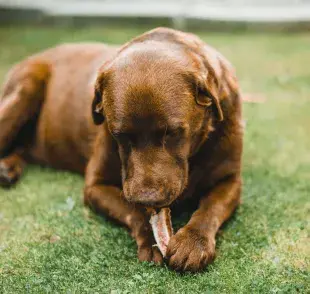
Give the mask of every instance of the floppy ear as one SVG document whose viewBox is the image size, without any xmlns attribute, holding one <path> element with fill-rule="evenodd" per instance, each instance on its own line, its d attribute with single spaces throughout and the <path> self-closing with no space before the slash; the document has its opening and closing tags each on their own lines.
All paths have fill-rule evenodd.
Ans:
<svg viewBox="0 0 310 294">
<path fill-rule="evenodd" d="M 234 70 L 230 64 L 221 54 L 211 47 L 205 44 L 204 44 L 200 47 L 199 54 L 202 62 L 198 79 L 198 92 L 196 96 L 196 102 L 200 105 L 208 107 L 214 106 L 219 122 L 224 119 L 223 107 L 221 106 L 231 103 L 231 99 L 238 93 L 238 85 Z"/>
<path fill-rule="evenodd" d="M 99 125 L 103 123 L 105 118 L 103 113 L 102 88 L 100 81 L 98 80 L 102 78 L 103 77 L 98 77 L 95 85 L 94 96 L 94 98 L 92 104 L 92 117 L 95 124 L 95 125 Z"/>
<path fill-rule="evenodd" d="M 219 97 L 219 93 L 217 89 L 216 81 L 211 81 L 215 78 L 211 77 L 213 78 L 208 78 L 206 82 L 205 79 L 198 81 L 196 93 L 196 103 L 201 106 L 210 107 L 214 106 L 218 120 L 223 122 L 224 116 L 223 118 L 223 113 Z"/>
</svg>

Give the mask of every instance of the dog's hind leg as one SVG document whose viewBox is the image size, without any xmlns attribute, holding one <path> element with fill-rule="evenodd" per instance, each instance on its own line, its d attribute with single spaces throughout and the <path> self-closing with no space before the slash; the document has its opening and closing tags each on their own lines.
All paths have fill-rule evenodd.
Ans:
<svg viewBox="0 0 310 294">
<path fill-rule="evenodd" d="M 39 114 L 42 103 L 44 99 L 46 88 L 50 73 L 50 69 L 47 63 L 33 59 L 29 59 L 15 66 L 11 71 L 0 95 L 0 185 L 9 186 L 15 183 L 22 173 L 25 162 L 23 158 L 24 143 L 28 141 L 30 136 L 29 131 L 25 132 L 27 125 L 35 121 Z"/>
<path fill-rule="evenodd" d="M 19 152 L 15 152 L 0 160 L 0 185 L 4 187 L 10 187 L 16 183 L 19 179 L 22 174 L 24 168 L 26 163 L 22 156 Z"/>
</svg>

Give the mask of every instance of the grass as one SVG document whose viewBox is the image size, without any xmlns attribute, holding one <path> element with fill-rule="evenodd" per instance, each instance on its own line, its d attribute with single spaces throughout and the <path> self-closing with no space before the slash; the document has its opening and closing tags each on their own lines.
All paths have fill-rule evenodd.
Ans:
<svg viewBox="0 0 310 294">
<path fill-rule="evenodd" d="M 309 223 L 310 207 L 310 52 L 310 34 L 250 34 L 198 33 L 203 39 L 217 48 L 229 58 L 235 66 L 243 89 L 247 92 L 262 93 L 267 99 L 266 103 L 244 105 L 244 116 L 247 123 L 245 134 L 245 147 L 243 163 L 244 190 L 243 203 L 234 216 L 222 229 L 217 240 L 217 259 L 204 273 L 180 275 L 166 268 L 138 262 L 136 255 L 136 245 L 124 229 L 88 211 L 81 203 L 83 180 L 79 175 L 33 166 L 27 168 L 24 178 L 15 188 L 8 191 L 0 189 L 0 293 L 182 293 L 310 293 L 310 227 Z M 7 27 L 0 29 L 0 82 L 13 63 L 34 52 L 62 42 L 93 40 L 115 43 L 122 43 L 142 32 L 145 28 L 112 28 L 100 27 L 69 29 L 56 28 Z"/>
</svg>

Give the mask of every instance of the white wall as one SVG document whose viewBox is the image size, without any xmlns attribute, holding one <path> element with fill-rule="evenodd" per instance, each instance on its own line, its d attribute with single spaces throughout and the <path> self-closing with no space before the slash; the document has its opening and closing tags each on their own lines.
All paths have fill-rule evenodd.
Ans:
<svg viewBox="0 0 310 294">
<path fill-rule="evenodd" d="M 289 22 L 310 21 L 310 0 L 130 0 L 29 0 L 0 0 L 0 6 L 24 8 L 36 8 L 42 11 L 48 15 L 87 16 L 116 16 L 137 17 L 141 16 L 148 17 L 170 17 L 174 19 L 197 19 L 253 22 Z"/>
</svg>

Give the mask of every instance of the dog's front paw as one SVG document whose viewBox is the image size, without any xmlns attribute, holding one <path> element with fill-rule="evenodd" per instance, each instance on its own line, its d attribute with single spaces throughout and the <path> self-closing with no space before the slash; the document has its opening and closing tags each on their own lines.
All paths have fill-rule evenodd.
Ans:
<svg viewBox="0 0 310 294">
<path fill-rule="evenodd" d="M 132 235 L 135 239 L 137 243 L 138 249 L 138 258 L 140 261 L 144 261 L 153 262 L 157 264 L 162 264 L 163 262 L 163 258 L 157 246 L 154 246 L 156 243 L 154 239 L 152 231 L 150 225 L 147 221 L 142 220 L 139 221 L 135 221 L 136 226 L 135 226 L 133 232 L 132 230 Z"/>
<path fill-rule="evenodd" d="M 144 261 L 153 262 L 159 265 L 163 263 L 163 258 L 160 252 L 157 247 L 158 246 L 153 246 L 150 244 L 146 245 L 142 245 L 138 247 L 138 258 L 140 261 Z"/>
<path fill-rule="evenodd" d="M 215 240 L 213 237 L 209 237 L 198 230 L 189 226 L 185 226 L 178 231 L 171 239 L 168 245 L 167 252 L 167 257 L 169 265 L 173 269 L 179 271 L 186 271 L 195 272 L 203 270 L 206 266 L 208 264 L 212 262 L 215 256 Z"/>
</svg>

